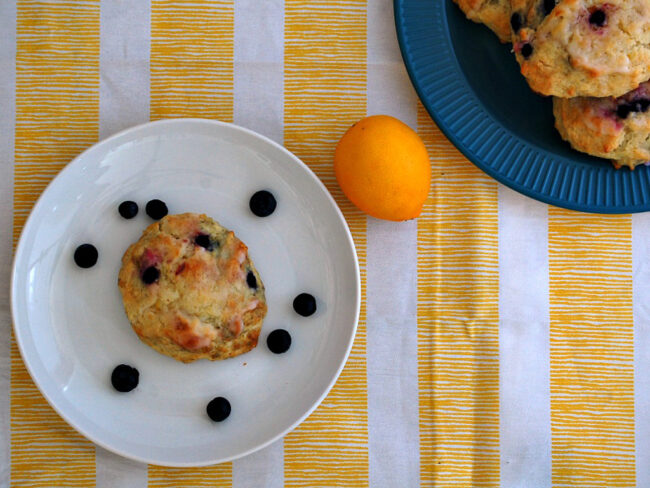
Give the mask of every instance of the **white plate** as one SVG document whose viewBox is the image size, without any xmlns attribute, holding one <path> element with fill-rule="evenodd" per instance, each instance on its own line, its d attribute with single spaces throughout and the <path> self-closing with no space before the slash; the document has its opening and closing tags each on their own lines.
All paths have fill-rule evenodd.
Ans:
<svg viewBox="0 0 650 488">
<path fill-rule="evenodd" d="M 127 130 L 97 144 L 76 158 L 52 181 L 35 206 L 25 226 L 16 253 L 12 278 L 12 304 L 16 338 L 27 368 L 46 399 L 67 422 L 92 441 L 116 453 L 142 462 L 173 466 L 199 466 L 227 461 L 260 449 L 292 430 L 317 407 L 334 383 L 347 359 L 355 334 L 360 304 L 359 270 L 354 245 L 343 216 L 322 183 L 300 160 L 274 142 L 241 127 L 207 120 L 186 119 L 155 122 Z M 157 353 L 138 339 L 126 319 L 116 282 L 122 254 L 130 243 L 136 240 L 151 221 L 144 212 L 144 204 L 155 197 L 166 201 L 171 213 L 204 212 L 232 230 L 249 246 L 250 255 L 264 281 L 269 309 L 257 349 L 226 361 L 182 363 Z M 139 387 L 124 395 L 110 387 L 111 370 L 120 363 L 133 364 L 140 372 Z M 251 194 L 260 189 L 270 189 L 279 203 L 271 217 L 256 218 L 247 207 Z M 75 247 L 88 241 L 99 249 L 99 262 L 91 269 L 79 269 L 72 260 Z M 208 402 L 215 396 L 225 396 L 233 406 L 231 416 L 222 423 L 211 422 L 204 411 Z M 289 330 L 293 341 L 289 352 L 279 355 L 269 352 L 265 337 L 277 327 Z M 307 319 L 292 311 L 292 299 L 303 290 L 317 296 L 318 312 Z M 137 217 L 127 221 L 117 214 L 118 203 L 126 199 L 137 201 L 141 209 Z"/>
</svg>

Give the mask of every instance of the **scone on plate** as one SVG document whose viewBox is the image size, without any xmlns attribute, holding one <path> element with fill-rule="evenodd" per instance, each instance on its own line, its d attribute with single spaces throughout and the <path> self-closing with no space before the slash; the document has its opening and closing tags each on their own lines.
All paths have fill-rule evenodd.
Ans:
<svg viewBox="0 0 650 488">
<path fill-rule="evenodd" d="M 454 0 L 469 19 L 475 22 L 484 24 L 492 30 L 499 38 L 503 42 L 511 42 L 511 33 L 509 21 L 510 17 L 510 0 Z"/>
<path fill-rule="evenodd" d="M 570 143 L 577 150 L 596 156 L 613 160 L 616 166 L 628 166 L 632 168 L 640 164 L 650 161 L 650 82 L 645 82 L 636 89 L 618 98 L 610 97 L 601 98 L 583 97 L 568 99 L 554 98 L 553 103 L 556 127 L 564 139 Z"/>
<path fill-rule="evenodd" d="M 205 215 L 187 213 L 178 215 L 169 215 L 149 226 L 138 240 L 128 248 L 123 257 L 118 282 L 127 316 L 134 330 L 141 340 L 159 352 L 184 362 L 189 362 L 203 358 L 213 360 L 229 358 L 247 352 L 256 346 L 267 308 L 263 283 L 248 255 L 247 246 L 230 231 Z"/>
<path fill-rule="evenodd" d="M 584 96 L 602 97 L 623 95 L 650 78 L 650 0 L 560 0 L 557 4 L 552 0 L 512 0 L 511 22 L 513 29 L 513 47 L 522 72 L 533 90 L 544 95 L 552 95 L 565 98 Z"/>
</svg>

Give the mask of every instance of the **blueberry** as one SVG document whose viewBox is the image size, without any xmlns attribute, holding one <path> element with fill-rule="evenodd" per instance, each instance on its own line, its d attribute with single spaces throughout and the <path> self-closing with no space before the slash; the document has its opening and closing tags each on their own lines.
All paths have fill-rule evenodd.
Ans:
<svg viewBox="0 0 650 488">
<path fill-rule="evenodd" d="M 639 99 L 634 101 L 627 104 L 630 110 L 630 112 L 646 112 L 650 106 L 650 100 L 646 99 Z"/>
<path fill-rule="evenodd" d="M 212 251 L 213 247 L 212 248 L 212 243 L 209 236 L 205 234 L 200 234 L 195 237 L 194 242 L 196 245 L 204 248 L 208 251 Z"/>
<path fill-rule="evenodd" d="M 556 4 L 556 0 L 544 0 L 543 3 L 543 10 L 546 16 L 547 15 L 551 13 L 551 12 L 554 8 Z"/>
<path fill-rule="evenodd" d="M 231 411 L 231 407 L 230 402 L 226 399 L 222 397 L 216 397 L 207 404 L 206 410 L 207 414 L 211 420 L 216 422 L 220 422 L 226 419 L 230 415 Z"/>
<path fill-rule="evenodd" d="M 249 271 L 247 274 L 246 279 L 248 286 L 252 289 L 257 289 L 257 281 L 255 276 L 253 272 Z"/>
<path fill-rule="evenodd" d="M 617 107 L 616 112 L 617 116 L 622 119 L 626 119 L 632 110 L 628 104 L 622 104 Z"/>
<path fill-rule="evenodd" d="M 119 214 L 126 219 L 130 219 L 134 218 L 137 214 L 139 209 L 137 203 L 133 201 L 124 201 L 119 205 L 118 210 Z"/>
<path fill-rule="evenodd" d="M 511 17 L 510 20 L 511 27 L 513 32 L 516 33 L 521 29 L 522 25 L 522 19 L 521 14 L 514 12 Z"/>
<path fill-rule="evenodd" d="M 641 107 L 641 103 L 638 101 L 633 101 L 628 104 L 629 107 L 631 112 L 640 112 L 642 111 Z"/>
<path fill-rule="evenodd" d="M 89 268 L 95 265 L 98 259 L 98 252 L 94 245 L 88 244 L 82 244 L 75 249 L 74 256 L 74 260 L 77 265 L 82 268 Z"/>
<path fill-rule="evenodd" d="M 262 190 L 255 193 L 251 198 L 249 204 L 251 210 L 257 217 L 265 217 L 271 215 L 275 211 L 277 204 L 276 200 L 271 192 L 264 190 Z"/>
<path fill-rule="evenodd" d="M 145 209 L 148 216 L 155 220 L 160 220 L 168 214 L 168 209 L 166 205 L 163 201 L 157 199 L 153 199 L 148 202 Z"/>
<path fill-rule="evenodd" d="M 305 293 L 300 293 L 293 301 L 293 307 L 296 313 L 302 316 L 307 317 L 313 315 L 316 311 L 317 307 L 315 298 L 311 294 Z"/>
<path fill-rule="evenodd" d="M 137 369 L 125 364 L 121 364 L 114 368 L 111 377 L 111 383 L 116 390 L 120 392 L 128 392 L 137 387 L 139 380 L 139 373 Z"/>
<path fill-rule="evenodd" d="M 533 48 L 531 44 L 529 43 L 525 43 L 521 48 L 521 55 L 526 59 L 527 59 L 531 56 L 533 52 Z"/>
<path fill-rule="evenodd" d="M 601 27 L 606 23 L 607 18 L 605 12 L 599 9 L 592 12 L 589 18 L 589 23 L 596 26 Z"/>
<path fill-rule="evenodd" d="M 267 345 L 270 351 L 276 354 L 280 354 L 284 353 L 288 351 L 291 345 L 291 338 L 290 333 L 283 329 L 277 329 L 272 331 L 267 338 Z"/>
<path fill-rule="evenodd" d="M 650 100 L 648 99 L 641 99 L 636 102 L 639 105 L 641 113 L 642 112 L 646 112 L 650 106 Z"/>
<path fill-rule="evenodd" d="M 151 284 L 159 280 L 160 275 L 160 271 L 155 267 L 153 266 L 149 266 L 151 267 L 146 268 L 142 275 L 142 279 L 145 284 Z"/>
</svg>

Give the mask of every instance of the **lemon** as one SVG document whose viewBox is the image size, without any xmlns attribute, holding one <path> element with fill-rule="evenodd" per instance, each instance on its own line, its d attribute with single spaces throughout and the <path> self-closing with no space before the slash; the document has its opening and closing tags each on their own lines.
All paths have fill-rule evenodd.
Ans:
<svg viewBox="0 0 650 488">
<path fill-rule="evenodd" d="M 419 216 L 428 194 L 431 176 L 431 171 L 428 153 L 424 144 L 416 132 L 396 118 L 385 115 L 374 115 L 362 119 L 349 128 L 337 144 L 334 159 L 334 169 L 337 180 L 346 197 L 362 211 L 376 218 L 397 221 L 409 220 Z"/>
</svg>

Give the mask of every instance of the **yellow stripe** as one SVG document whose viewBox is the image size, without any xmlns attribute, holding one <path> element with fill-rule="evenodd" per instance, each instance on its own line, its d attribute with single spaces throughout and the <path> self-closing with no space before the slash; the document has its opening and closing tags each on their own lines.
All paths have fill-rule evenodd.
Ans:
<svg viewBox="0 0 650 488">
<path fill-rule="evenodd" d="M 285 482 L 287 487 L 342 486 L 368 486 L 367 411 L 365 301 L 366 263 L 366 217 L 352 207 L 339 190 L 334 178 L 332 161 L 335 144 L 348 127 L 366 114 L 366 0 L 286 0 L 285 8 L 285 145 L 304 160 L 322 180 L 341 206 L 354 238 L 361 267 L 362 291 L 362 309 L 356 340 L 347 364 L 335 386 L 319 408 L 300 427 L 284 438 Z"/>
<path fill-rule="evenodd" d="M 233 110 L 234 0 L 153 0 L 151 15 L 151 54 L 150 61 L 151 105 L 150 114 L 152 119 L 183 117 L 197 117 L 215 119 L 232 122 Z"/>
<path fill-rule="evenodd" d="M 500 463 L 499 455 L 498 300 L 498 245 L 497 184 L 467 161 L 440 132 L 420 105 L 418 111 L 418 128 L 432 159 L 433 178 L 431 192 L 418 223 L 418 361 L 421 481 L 423 486 L 498 486 Z"/>
<path fill-rule="evenodd" d="M 630 216 L 599 216 L 576 213 L 551 207 L 549 211 L 549 262 L 551 366 L 552 476 L 554 486 L 635 486 L 635 472 L 632 283 L 631 220 Z"/>
<path fill-rule="evenodd" d="M 234 0 L 153 0 L 151 15 L 150 92 L 150 116 L 152 120 L 164 118 L 187 117 L 209 118 L 232 122 L 233 108 Z M 149 487 L 230 487 L 232 483 L 232 463 L 226 463 L 215 466 L 183 469 L 149 466 Z"/>
<path fill-rule="evenodd" d="M 99 102 L 99 2 L 34 1 L 20 0 L 17 5 L 16 116 L 14 194 L 14 244 L 17 240 L 31 207 L 52 177 L 77 154 L 97 141 Z M 11 476 L 13 485 L 22 487 L 93 486 L 95 482 L 95 453 L 93 445 L 76 433 L 50 408 L 36 388 L 25 368 L 15 343 L 12 339 L 11 360 Z"/>
<path fill-rule="evenodd" d="M 199 488 L 203 487 L 208 488 L 213 488 L 228 487 L 232 486 L 232 478 L 231 469 L 222 469 L 226 466 L 230 467 L 231 462 L 223 465 L 187 469 L 185 468 L 171 468 L 149 465 L 149 488 Z"/>
</svg>

